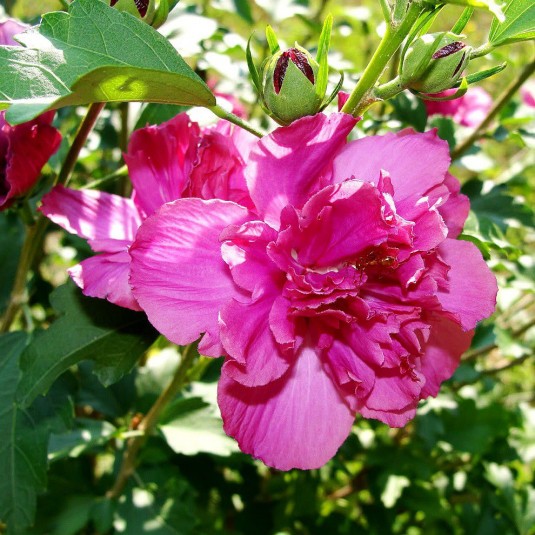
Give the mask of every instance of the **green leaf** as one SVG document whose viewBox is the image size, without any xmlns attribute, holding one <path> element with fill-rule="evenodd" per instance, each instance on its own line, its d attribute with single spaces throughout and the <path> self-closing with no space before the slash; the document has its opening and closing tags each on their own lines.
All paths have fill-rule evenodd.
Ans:
<svg viewBox="0 0 535 535">
<path fill-rule="evenodd" d="M 84 297 L 78 288 L 70 282 L 54 291 L 51 295 L 52 307 L 62 315 L 47 330 L 37 335 L 24 353 L 22 360 L 22 366 L 24 373 L 18 392 L 20 402 L 27 405 L 37 396 L 46 392 L 55 380 L 70 367 L 85 359 L 89 359 L 95 361 L 95 372 L 103 384 L 109 385 L 117 381 L 125 374 L 130 371 L 140 357 L 156 339 L 157 333 L 149 324 L 144 314 L 121 308 L 99 299 Z"/>
<path fill-rule="evenodd" d="M 0 443 L 0 514 L 0 521 L 6 523 L 11 534 L 23 533 L 26 527 L 32 524 L 36 505 L 36 494 L 45 488 L 46 480 L 46 453 L 48 434 L 46 427 L 40 426 L 29 411 L 21 409 L 15 401 L 16 390 L 20 374 L 19 359 L 26 345 L 27 337 L 25 333 L 16 332 L 0 336 L 0 428 L 2 432 L 2 439 Z"/>
<path fill-rule="evenodd" d="M 0 108 L 10 107 L 6 115 L 9 121 L 16 124 L 31 119 L 45 110 L 95 102 L 142 101 L 186 105 L 214 106 L 215 98 L 208 87 L 183 60 L 167 40 L 147 24 L 110 7 L 105 2 L 90 0 L 76 0 L 69 6 L 69 12 L 52 12 L 44 16 L 39 28 L 21 36 L 20 42 L 26 47 L 1 47 L 0 52 Z"/>
<path fill-rule="evenodd" d="M 489 42 L 496 46 L 518 41 L 535 39 L 535 2 L 532 0 L 509 0 L 504 10 L 505 20 L 501 22 L 493 19 L 489 35 Z"/>
<path fill-rule="evenodd" d="M 54 461 L 69 457 L 77 457 L 86 451 L 109 441 L 111 437 L 116 430 L 114 426 L 108 422 L 99 420 L 80 418 L 76 420 L 76 426 L 73 430 L 60 434 L 52 434 L 50 438 L 48 449 L 48 457 L 50 461 Z"/>
<path fill-rule="evenodd" d="M 169 446 L 177 453 L 188 455 L 194 455 L 200 452 L 210 453 L 221 456 L 226 456 L 238 451 L 237 443 L 223 432 L 223 425 L 217 409 L 215 392 L 216 384 L 207 384 L 195 383 L 193 389 L 194 393 L 199 393 L 203 397 L 191 397 L 178 399 L 171 405 L 163 416 L 160 428 Z"/>
</svg>

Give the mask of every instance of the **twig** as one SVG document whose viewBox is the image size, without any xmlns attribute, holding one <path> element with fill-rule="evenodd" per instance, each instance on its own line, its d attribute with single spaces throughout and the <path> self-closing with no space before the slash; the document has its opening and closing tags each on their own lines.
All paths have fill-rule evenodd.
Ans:
<svg viewBox="0 0 535 535">
<path fill-rule="evenodd" d="M 496 101 L 486 117 L 479 125 L 472 134 L 453 150 L 451 156 L 453 161 L 461 156 L 479 139 L 485 134 L 489 126 L 497 115 L 522 85 L 535 71 L 535 59 L 532 62 L 525 66 L 517 78 L 513 80 Z"/>
<path fill-rule="evenodd" d="M 114 484 L 106 494 L 106 498 L 115 499 L 121 495 L 128 480 L 134 472 L 138 455 L 147 438 L 152 432 L 158 423 L 161 414 L 164 408 L 171 402 L 187 381 L 187 373 L 195 357 L 195 352 L 190 351 L 191 346 L 187 346 L 183 349 L 181 361 L 171 382 L 159 397 L 139 425 L 138 429 L 144 433 L 140 436 L 137 436 L 129 440 L 118 475 Z"/>
</svg>

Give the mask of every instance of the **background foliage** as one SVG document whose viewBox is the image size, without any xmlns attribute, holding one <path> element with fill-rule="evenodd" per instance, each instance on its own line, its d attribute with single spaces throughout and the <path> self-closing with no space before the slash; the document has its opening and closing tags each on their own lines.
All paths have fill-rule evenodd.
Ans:
<svg viewBox="0 0 535 535">
<path fill-rule="evenodd" d="M 142 448 L 138 466 L 119 498 L 112 491 L 127 440 L 138 435 L 137 425 L 169 382 L 179 362 L 179 350 L 155 334 L 143 315 L 82 296 L 66 276 L 65 269 L 91 254 L 84 242 L 50 225 L 30 284 L 30 298 L 11 333 L 0 336 L 0 520 L 0 533 L 69 535 L 80 534 L 314 534 L 318 533 L 535 535 L 535 361 L 535 219 L 535 123 L 533 112 L 515 96 L 479 142 L 453 162 L 452 173 L 459 177 L 473 207 L 462 238 L 478 244 L 501 284 L 496 315 L 480 326 L 460 368 L 436 398 L 423 402 L 416 419 L 403 429 L 391 429 L 375 421 L 360 420 L 336 457 L 319 471 L 278 473 L 240 453 L 233 441 L 224 435 L 215 399 L 220 362 L 199 358 L 188 375 L 188 388 L 163 410 L 156 431 Z M 270 23 L 286 46 L 296 42 L 313 50 L 327 12 L 335 16 L 330 64 L 347 72 L 344 90 L 350 90 L 378 44 L 382 18 L 378 2 L 299 0 L 182 0 L 160 30 L 207 84 L 241 99 L 254 123 L 269 126 L 248 81 L 245 51 L 250 32 L 255 58 L 268 56 L 263 30 Z M 96 183 L 110 192 L 127 194 L 130 189 L 121 158 L 131 128 L 164 121 L 182 109 L 172 105 L 111 104 L 104 110 L 75 169 L 73 184 L 86 187 Z M 472 131 L 445 118 L 427 118 L 423 103 L 407 93 L 374 108 L 356 128 L 355 136 L 409 127 L 422 131 L 435 126 L 454 148 Z M 3 211 L 0 215 L 0 313 L 6 309 L 25 229 L 14 215 Z M 507 70 L 481 84 L 496 97 L 534 53 L 533 42 L 502 47 L 480 62 L 481 69 L 507 60 Z M 45 177 L 31 201 L 35 204 L 52 181 L 84 110 L 73 107 L 60 110 L 55 121 L 64 136 L 64 145 L 45 170 Z M 40 12 L 64 8 L 62 1 L 12 0 L 3 4 L 12 15 L 36 23 Z M 492 15 L 478 11 L 464 32 L 475 46 L 484 42 Z M 450 28 L 462 10 L 450 5 L 436 22 L 436 31 Z M 206 120 L 206 112 L 193 111 L 197 119 Z"/>
</svg>

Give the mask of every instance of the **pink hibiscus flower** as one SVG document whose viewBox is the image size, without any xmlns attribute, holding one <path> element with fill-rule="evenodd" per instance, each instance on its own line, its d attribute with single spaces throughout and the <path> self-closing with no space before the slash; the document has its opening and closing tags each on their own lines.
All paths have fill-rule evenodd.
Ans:
<svg viewBox="0 0 535 535">
<path fill-rule="evenodd" d="M 468 199 L 459 193 L 459 182 L 448 173 L 449 147 L 432 132 L 420 135 L 411 131 L 365 138 L 346 144 L 346 136 L 356 122 L 349 114 L 305 117 L 261 139 L 250 152 L 245 173 L 253 208 L 227 201 L 183 198 L 163 206 L 143 223 L 129 252 L 132 258 L 131 279 L 134 295 L 157 329 L 179 345 L 193 342 L 204 332 L 198 351 L 209 356 L 227 355 L 219 384 L 218 398 L 226 432 L 236 438 L 242 450 L 280 470 L 318 468 L 333 456 L 349 433 L 356 414 L 381 420 L 391 426 L 401 426 L 414 416 L 419 400 L 437 394 L 440 383 L 450 377 L 470 343 L 476 322 L 490 315 L 495 307 L 496 281 L 474 244 L 456 240 L 469 210 Z"/>
<path fill-rule="evenodd" d="M 234 128 L 223 122 L 211 129 L 202 130 L 184 113 L 159 126 L 150 126 L 133 132 L 125 159 L 133 185 L 132 199 L 95 190 L 75 190 L 58 186 L 43 198 L 40 210 L 43 214 L 66 230 L 86 239 L 97 255 L 84 260 L 69 270 L 69 274 L 85 295 L 102 298 L 121 306 L 135 310 L 141 310 L 131 291 L 128 281 L 130 266 L 129 248 L 142 221 L 166 202 L 185 196 L 200 196 L 208 200 L 216 195 L 224 199 L 250 205 L 243 172 L 244 161 L 255 138 L 252 134 Z M 201 188 L 198 176 L 207 176 Z"/>
<path fill-rule="evenodd" d="M 34 120 L 15 126 L 8 124 L 5 119 L 5 112 L 0 111 L 0 211 L 10 207 L 16 198 L 25 196 L 33 187 L 39 178 L 42 168 L 48 160 L 57 150 L 61 141 L 61 135 L 51 124 L 54 117 L 54 112 L 44 114 Z M 13 19 L 9 19 L 0 23 L 0 46 L 20 46 L 12 37 L 30 27 Z"/>
<path fill-rule="evenodd" d="M 483 88 L 474 86 L 469 88 L 465 95 L 456 99 L 447 101 L 437 101 L 423 100 L 429 117 L 430 116 L 437 114 L 453 118 L 454 122 L 458 123 L 464 126 L 475 127 L 479 125 L 483 120 L 492 106 L 492 98 Z M 437 97 L 448 96 L 455 93 L 456 89 L 451 89 L 432 95 Z"/>
</svg>

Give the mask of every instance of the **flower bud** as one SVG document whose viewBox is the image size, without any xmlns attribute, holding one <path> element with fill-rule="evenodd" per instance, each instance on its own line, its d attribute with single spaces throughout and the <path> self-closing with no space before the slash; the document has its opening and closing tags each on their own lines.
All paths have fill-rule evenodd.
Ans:
<svg viewBox="0 0 535 535">
<path fill-rule="evenodd" d="M 459 41 L 459 36 L 451 33 L 446 33 L 441 38 L 439 34 L 427 34 L 420 37 L 413 42 L 408 49 L 403 60 L 400 75 L 402 86 L 425 93 L 436 93 L 451 88 L 461 79 L 463 72 L 469 61 L 472 48 Z"/>
<path fill-rule="evenodd" d="M 319 96 L 316 92 L 316 81 L 319 65 L 306 50 L 297 45 L 283 52 L 278 52 L 269 59 L 264 70 L 263 83 L 263 97 L 266 105 L 277 120 L 284 124 L 288 124 L 301 117 L 315 114 L 320 110 L 325 94 Z"/>
</svg>

